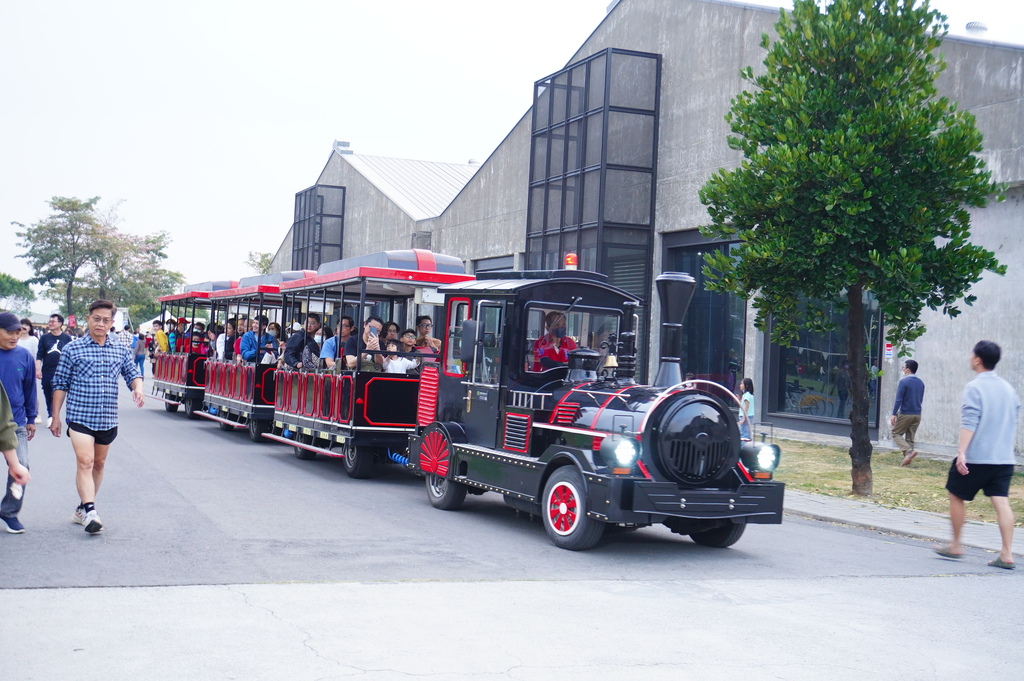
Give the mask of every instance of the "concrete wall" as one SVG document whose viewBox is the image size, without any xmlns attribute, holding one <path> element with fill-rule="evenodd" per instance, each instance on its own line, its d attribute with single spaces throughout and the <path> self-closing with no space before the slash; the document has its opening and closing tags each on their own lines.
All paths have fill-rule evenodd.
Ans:
<svg viewBox="0 0 1024 681">
<path fill-rule="evenodd" d="M 1024 393 L 1024 345 L 1019 338 L 1024 322 L 1019 296 L 1024 287 L 1024 254 L 1017 231 L 1024 222 L 1024 48 L 960 39 L 947 39 L 941 47 L 948 67 L 938 80 L 939 92 L 975 115 L 978 128 L 983 132 L 985 150 L 982 155 L 996 182 L 1008 184 L 1005 202 L 992 202 L 985 209 L 971 210 L 972 242 L 991 250 L 1008 269 L 1005 277 L 987 273 L 970 291 L 979 299 L 972 307 L 961 305 L 962 314 L 954 319 L 926 309 L 921 317 L 928 330 L 911 348 L 911 356 L 921 364 L 918 374 L 926 383 L 926 400 L 918 439 L 926 449 L 954 453 L 958 442 L 960 398 L 964 384 L 974 377 L 967 362 L 974 344 L 981 339 L 996 341 L 1003 349 L 1003 358 L 996 371 Z M 882 382 L 882 409 L 890 413 L 903 360 L 896 357 L 885 363 L 886 375 Z M 891 434 L 887 421 L 879 434 L 884 444 L 891 444 Z M 1017 429 L 1017 452 L 1024 451 L 1024 428 Z"/>
<path fill-rule="evenodd" d="M 331 158 L 317 180 L 317 184 L 346 186 L 346 197 L 344 221 L 343 253 L 346 258 L 387 250 L 409 249 L 412 244 L 413 234 L 417 231 L 416 222 L 347 162 L 342 154 L 332 153 Z"/>
<path fill-rule="evenodd" d="M 958 440 L 961 396 L 964 385 L 974 377 L 968 363 L 973 345 L 980 340 L 993 340 L 1002 347 L 1003 358 L 995 370 L 1024 395 L 1024 317 L 1020 300 L 1024 285 L 1024 250 L 1018 232 L 1024 220 L 1024 187 L 1019 186 L 1006 192 L 1006 200 L 972 212 L 972 241 L 992 251 L 1007 268 L 1005 277 L 989 273 L 971 290 L 978 300 L 973 306 L 961 306 L 962 313 L 953 320 L 929 309 L 922 314 L 922 321 L 929 330 L 911 347 L 912 357 L 920 363 L 918 374 L 926 384 L 923 418 L 917 437 L 926 450 L 954 453 Z M 882 365 L 886 372 L 882 385 L 881 404 L 885 414 L 891 412 L 903 359 L 895 357 Z M 1024 427 L 1018 427 L 1016 444 L 1018 453 L 1024 451 Z M 880 436 L 886 444 L 892 442 L 887 420 Z"/>
<path fill-rule="evenodd" d="M 499 146 L 483 164 L 466 186 L 439 217 L 419 223 L 419 229 L 428 229 L 432 232 L 431 246 L 434 251 L 459 256 L 468 262 L 480 258 L 512 255 L 525 250 L 526 220 L 529 176 L 530 118 L 528 114 L 522 118 Z M 527 83 L 523 89 L 530 91 Z"/>
</svg>

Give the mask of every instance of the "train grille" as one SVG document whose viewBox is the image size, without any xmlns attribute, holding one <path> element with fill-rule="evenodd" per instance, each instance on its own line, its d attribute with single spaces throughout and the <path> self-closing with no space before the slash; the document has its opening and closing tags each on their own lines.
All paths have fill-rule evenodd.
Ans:
<svg viewBox="0 0 1024 681">
<path fill-rule="evenodd" d="M 703 442 L 703 438 L 695 441 L 674 439 L 668 443 L 668 451 L 663 460 L 666 467 L 673 473 L 684 481 L 691 483 L 700 483 L 715 477 L 728 463 L 732 446 L 728 441 L 722 442 Z"/>
<path fill-rule="evenodd" d="M 528 441 L 531 419 L 528 415 L 512 414 L 513 413 L 506 414 L 503 447 L 505 449 L 518 452 L 528 453 Z"/>
</svg>

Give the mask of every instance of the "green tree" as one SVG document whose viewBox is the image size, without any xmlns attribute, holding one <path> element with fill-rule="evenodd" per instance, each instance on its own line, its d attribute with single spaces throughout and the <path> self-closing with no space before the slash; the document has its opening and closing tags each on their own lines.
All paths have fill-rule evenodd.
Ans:
<svg viewBox="0 0 1024 681">
<path fill-rule="evenodd" d="M 58 302 L 63 301 L 66 315 L 86 308 L 90 301 L 99 298 L 109 299 L 120 307 L 128 309 L 134 319 L 146 319 L 154 316 L 160 311 L 156 298 L 171 292 L 184 281 L 181 274 L 162 268 L 170 238 L 166 231 L 142 236 L 121 232 L 117 204 L 102 213 L 97 211 L 98 196 L 85 202 L 72 198 L 55 197 L 49 204 L 57 212 L 46 219 L 18 232 L 27 251 L 18 257 L 28 258 L 38 274 L 33 281 L 49 285 L 46 296 Z"/>
<path fill-rule="evenodd" d="M 945 66 L 937 51 L 947 28 L 944 15 L 912 0 L 837 0 L 822 10 L 811 0 L 796 0 L 792 13 L 781 12 L 776 42 L 762 35 L 762 46 L 768 51 L 762 76 L 746 66 L 740 75 L 753 86 L 735 97 L 726 119 L 734 133 L 727 142 L 744 156 L 739 168 L 718 171 L 699 192 L 712 220 L 704 234 L 740 242 L 735 260 L 717 253 L 707 257 L 705 273 L 714 280 L 710 288 L 753 297 L 757 325 L 784 346 L 793 340 L 800 329 L 823 330 L 830 326 L 822 302 L 837 300 L 847 311 L 852 404 L 850 457 L 853 493 L 863 495 L 872 493 L 864 293 L 872 290 L 884 314 L 888 339 L 898 346 L 925 333 L 919 315 L 925 306 L 955 318 L 961 301 L 969 305 L 976 299 L 967 292 L 985 271 L 1006 272 L 991 252 L 970 243 L 970 207 L 984 207 L 996 188 L 980 157 L 983 141 L 972 116 L 937 94 L 934 82 Z"/>
<path fill-rule="evenodd" d="M 54 197 L 48 202 L 53 213 L 49 217 L 29 227 L 17 222 L 11 223 L 22 230 L 15 233 L 22 240 L 21 246 L 28 250 L 18 256 L 28 260 L 36 274 L 29 282 L 46 285 L 59 292 L 56 301 L 64 300 L 66 314 L 73 314 L 75 308 L 72 304 L 76 285 L 82 271 L 100 255 L 96 248 L 99 226 L 94 209 L 100 198 L 96 197 L 83 201 L 76 198 Z"/>
<path fill-rule="evenodd" d="M 19 314 L 24 314 L 28 312 L 28 306 L 37 298 L 28 283 L 19 280 L 12 276 L 5 273 L 0 273 L 0 310 L 13 311 Z"/>
<path fill-rule="evenodd" d="M 245 264 L 257 273 L 255 274 L 270 274 L 272 264 L 273 254 L 253 251 L 250 251 Z"/>
</svg>

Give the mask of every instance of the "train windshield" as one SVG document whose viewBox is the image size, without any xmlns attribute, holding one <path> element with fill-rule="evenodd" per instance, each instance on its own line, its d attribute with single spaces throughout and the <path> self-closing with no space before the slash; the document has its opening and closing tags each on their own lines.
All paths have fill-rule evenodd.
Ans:
<svg viewBox="0 0 1024 681">
<path fill-rule="evenodd" d="M 578 348 L 590 348 L 606 356 L 618 335 L 620 315 L 602 311 L 590 311 L 583 309 L 574 309 L 566 313 L 564 308 L 539 306 L 530 306 L 527 312 L 526 335 L 524 369 L 529 372 L 540 372 L 567 365 L 569 352 Z"/>
</svg>

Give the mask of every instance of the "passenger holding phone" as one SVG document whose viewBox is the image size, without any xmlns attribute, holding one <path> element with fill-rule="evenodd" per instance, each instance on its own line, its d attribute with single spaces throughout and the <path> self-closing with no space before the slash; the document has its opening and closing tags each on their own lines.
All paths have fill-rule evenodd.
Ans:
<svg viewBox="0 0 1024 681">
<path fill-rule="evenodd" d="M 362 371 L 381 371 L 383 367 L 383 355 L 379 352 L 382 348 L 380 342 L 380 336 L 383 326 L 383 322 L 378 316 L 371 316 L 364 322 L 362 334 L 358 337 L 352 336 L 346 341 L 344 353 L 347 369 L 358 369 Z M 365 352 L 369 350 L 378 352 Z"/>
</svg>

